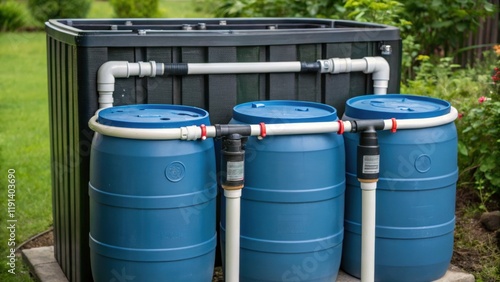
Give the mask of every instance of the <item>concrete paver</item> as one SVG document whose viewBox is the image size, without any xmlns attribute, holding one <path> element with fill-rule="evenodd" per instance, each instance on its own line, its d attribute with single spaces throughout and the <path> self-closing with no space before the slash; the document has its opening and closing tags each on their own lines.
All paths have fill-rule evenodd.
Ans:
<svg viewBox="0 0 500 282">
<path fill-rule="evenodd" d="M 26 249 L 22 250 L 22 256 L 24 261 L 29 265 L 30 271 L 37 280 L 43 282 L 68 282 L 68 281 L 56 260 L 54 256 L 54 246 L 45 246 L 47 247 L 42 247 L 30 249 Z"/>
<path fill-rule="evenodd" d="M 48 247 L 44 247 L 22 250 L 23 260 L 29 265 L 31 273 L 41 282 L 68 282 L 68 281 L 54 257 L 54 249 L 53 245 Z M 472 274 L 466 273 L 454 266 L 451 265 L 445 276 L 433 282 L 474 282 L 475 278 Z M 337 282 L 359 282 L 360 280 L 347 274 L 340 270 Z"/>
</svg>

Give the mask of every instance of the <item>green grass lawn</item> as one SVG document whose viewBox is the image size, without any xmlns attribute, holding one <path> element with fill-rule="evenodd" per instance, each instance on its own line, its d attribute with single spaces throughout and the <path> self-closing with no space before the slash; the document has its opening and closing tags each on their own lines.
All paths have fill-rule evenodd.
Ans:
<svg viewBox="0 0 500 282">
<path fill-rule="evenodd" d="M 15 170 L 15 197 L 16 241 L 18 245 L 33 235 L 49 228 L 52 223 L 52 212 L 50 171 L 49 131 L 48 118 L 45 37 L 44 33 L 0 33 L 0 60 L 2 64 L 0 71 L 0 87 L 1 91 L 0 100 L 0 178 L 3 184 L 7 184 L 9 168 Z M 7 217 L 7 185 L 1 185 L 3 197 L 0 202 L 2 218 Z M 5 259 L 6 253 L 2 252 L 2 257 L 0 281 L 11 281 L 12 275 L 7 273 Z M 4 225 L 0 233 L 2 244 L 6 244 L 10 234 Z M 16 270 L 21 270 L 19 263 Z M 21 275 L 16 277 L 22 281 Z M 6 246 L 1 246 L 4 251 Z"/>
</svg>

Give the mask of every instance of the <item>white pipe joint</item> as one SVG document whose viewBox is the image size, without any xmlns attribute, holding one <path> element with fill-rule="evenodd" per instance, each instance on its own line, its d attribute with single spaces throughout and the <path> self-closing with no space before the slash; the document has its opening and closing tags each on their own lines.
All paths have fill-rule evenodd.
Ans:
<svg viewBox="0 0 500 282">
<path fill-rule="evenodd" d="M 374 94 L 387 94 L 388 83 L 390 76 L 390 67 L 388 62 L 382 57 L 365 57 L 363 58 L 366 62 L 367 67 L 364 73 L 372 73 L 372 77 L 374 90 Z"/>
<path fill-rule="evenodd" d="M 97 76 L 97 90 L 99 93 L 99 108 L 105 108 L 113 106 L 113 96 L 115 82 L 115 78 L 120 77 L 120 78 L 129 77 L 129 69 L 128 67 L 129 63 L 125 61 L 110 61 L 105 63 L 99 68 Z"/>
<path fill-rule="evenodd" d="M 334 74 L 343 73 L 347 73 L 352 71 L 352 60 L 349 58 L 342 58 L 344 59 L 338 58 L 332 58 L 332 69 L 331 73 Z"/>
<path fill-rule="evenodd" d="M 113 93 L 115 89 L 115 78 L 127 78 L 131 76 L 136 76 L 143 77 L 147 76 L 152 77 L 163 74 L 163 64 L 152 61 L 148 62 L 144 62 L 130 63 L 126 61 L 108 61 L 99 68 L 97 75 L 97 90 L 99 93 L 99 108 L 107 108 L 113 106 Z"/>
<path fill-rule="evenodd" d="M 366 74 L 371 73 L 372 75 L 374 90 L 374 94 L 387 94 L 388 83 L 390 75 L 390 67 L 387 61 L 382 57 L 365 57 L 361 59 L 339 58 L 334 58 L 323 60 L 318 60 L 321 66 L 321 73 L 329 73 L 333 74 L 346 73 L 358 71 L 362 71 Z"/>
</svg>

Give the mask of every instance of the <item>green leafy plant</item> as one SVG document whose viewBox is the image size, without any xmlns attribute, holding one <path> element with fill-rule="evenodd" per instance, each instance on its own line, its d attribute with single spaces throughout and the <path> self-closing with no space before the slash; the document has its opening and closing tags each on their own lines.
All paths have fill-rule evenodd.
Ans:
<svg viewBox="0 0 500 282">
<path fill-rule="evenodd" d="M 478 105 L 470 109 L 461 119 L 462 126 L 460 145 L 460 154 L 464 156 L 468 161 L 469 166 L 465 169 L 474 181 L 477 190 L 482 203 L 482 208 L 485 209 L 485 204 L 492 195 L 500 193 L 500 172 L 498 168 L 500 165 L 500 129 L 497 124 L 500 124 L 500 102 L 497 97 L 490 98 L 483 96 L 478 99 Z"/>
<path fill-rule="evenodd" d="M 483 179 L 477 179 L 475 183 L 475 187 L 478 193 L 479 198 L 480 200 L 479 209 L 483 211 L 487 211 L 487 209 L 486 204 L 495 193 L 497 191 L 490 189 L 485 189 L 484 182 L 486 181 Z"/>
<path fill-rule="evenodd" d="M 26 21 L 25 20 L 25 13 L 23 7 L 19 4 L 13 1 L 4 1 L 0 3 L 0 31 L 13 31 L 25 25 Z"/>
<path fill-rule="evenodd" d="M 500 171 L 497 169 L 500 165 L 500 107 L 498 88 L 498 67 L 500 63 L 497 56 L 494 52 L 485 52 L 482 61 L 475 62 L 475 68 L 463 68 L 453 63 L 453 58 L 449 57 L 442 58 L 420 55 L 416 59 L 419 63 L 414 69 L 416 77 L 402 84 L 402 92 L 437 97 L 448 101 L 459 110 L 459 117 L 457 121 L 460 179 L 460 186 L 474 188 L 481 203 L 479 208 L 485 210 L 489 201 L 496 195 L 500 195 Z"/>
<path fill-rule="evenodd" d="M 422 53 L 427 54 L 450 55 L 447 53 L 460 47 L 469 32 L 476 30 L 480 25 L 481 19 L 494 13 L 496 9 L 494 4 L 487 0 L 463 0 L 459 1 L 453 0 L 409 0 L 405 2 L 405 17 L 411 19 L 412 23 L 412 29 L 417 41 L 423 46 Z"/>
<path fill-rule="evenodd" d="M 338 5 L 335 1 L 309 0 L 304 1 L 300 0 L 222 0 L 208 0 L 204 6 L 207 11 L 214 14 L 218 17 L 328 17 L 336 13 Z"/>
<path fill-rule="evenodd" d="M 412 34 L 412 22 L 407 19 L 405 12 L 405 6 L 402 2 L 391 0 L 374 1 L 368 0 L 345 0 L 343 6 L 338 9 L 337 17 L 363 22 L 371 22 L 384 24 L 394 26 L 399 28 L 401 33 L 403 50 L 402 51 L 402 79 L 405 80 L 412 75 L 412 67 L 416 58 L 419 54 L 419 50 L 421 49 L 421 45 L 417 43 L 415 35 Z"/>
<path fill-rule="evenodd" d="M 117 17 L 122 18 L 146 18 L 155 17 L 159 16 L 159 0 L 145 0 L 141 1 L 129 0 L 111 0 L 110 2 Z"/>
<path fill-rule="evenodd" d="M 46 21 L 50 19 L 67 18 L 85 18 L 90 9 L 91 0 L 69 0 L 65 1 L 53 0 L 28 0 L 28 7 L 34 19 L 40 23 L 44 23 Z"/>
</svg>

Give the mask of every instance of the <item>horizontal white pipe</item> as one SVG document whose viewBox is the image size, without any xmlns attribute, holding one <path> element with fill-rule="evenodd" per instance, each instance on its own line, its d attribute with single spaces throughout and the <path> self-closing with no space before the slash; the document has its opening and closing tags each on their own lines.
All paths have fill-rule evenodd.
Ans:
<svg viewBox="0 0 500 282">
<path fill-rule="evenodd" d="M 360 71 L 365 72 L 368 68 L 368 64 L 366 59 L 354 59 L 350 61 L 351 65 L 351 72 L 358 72 Z"/>
<path fill-rule="evenodd" d="M 188 74 L 226 74 L 249 73 L 264 73 L 287 72 L 301 72 L 301 62 L 296 61 L 294 62 L 260 62 L 238 63 L 188 63 Z"/>
<path fill-rule="evenodd" d="M 266 124 L 266 135 L 290 135 L 307 134 L 311 134 L 330 133 L 339 131 L 339 124 L 338 120 L 333 122 L 322 122 L 300 123 L 274 124 Z M 261 129 L 260 125 L 251 125 L 251 136 L 257 136 L 261 135 Z M 343 122 L 345 131 L 351 131 L 351 122 Z"/>
<path fill-rule="evenodd" d="M 143 128 L 131 128 L 110 126 L 101 124 L 97 121 L 97 114 L 90 119 L 88 124 L 90 129 L 103 135 L 123 138 L 145 140 L 197 140 L 202 138 L 200 127 L 195 125 L 177 128 L 157 128 L 153 129 Z M 215 127 L 211 126 L 206 126 L 207 137 L 215 137 Z"/>
<path fill-rule="evenodd" d="M 202 131 L 200 127 L 195 125 L 178 128 L 149 129 L 147 128 L 129 128 L 109 126 L 97 123 L 97 114 L 89 120 L 89 127 L 95 131 L 108 136 L 133 139 L 158 140 L 180 139 L 181 140 L 196 140 L 202 138 Z M 332 122 L 293 123 L 281 124 L 265 124 L 266 135 L 288 135 L 307 134 L 334 133 L 339 131 L 340 125 L 337 120 Z M 415 119 L 396 119 L 397 129 L 414 129 L 425 128 L 443 125 L 453 122 L 458 116 L 458 111 L 453 107 L 451 107 L 450 113 L 438 117 Z M 251 131 L 251 136 L 259 136 L 262 134 L 260 125 L 250 125 Z M 206 126 L 206 138 L 216 137 L 216 130 L 214 126 Z M 393 127 L 393 119 L 384 120 L 384 126 L 383 130 L 391 130 Z M 350 121 L 342 121 L 345 132 L 351 132 L 352 129 Z"/>
<path fill-rule="evenodd" d="M 450 123 L 454 121 L 458 117 L 458 113 L 457 108 L 451 107 L 450 112 L 444 115 L 436 117 L 416 119 L 397 119 L 397 130 L 404 129 L 417 129 L 433 127 L 442 125 Z M 392 120 L 384 120 L 385 125 L 383 130 L 389 130 L 393 127 Z"/>
<path fill-rule="evenodd" d="M 115 89 L 115 78 L 127 78 L 131 76 L 147 77 L 154 77 L 157 75 L 162 75 L 164 71 L 162 62 L 157 64 L 155 61 L 145 62 L 130 63 L 126 61 L 108 61 L 99 68 L 97 76 L 97 85 L 99 108 L 105 108 L 113 106 L 113 93 Z M 389 65 L 385 59 L 381 57 L 366 57 L 361 59 L 339 58 L 335 58 L 323 60 L 318 60 L 321 66 L 321 73 L 329 73 L 333 74 L 357 71 L 361 71 L 365 73 L 372 73 L 372 78 L 374 82 L 374 94 L 386 94 L 389 80 Z M 301 72 L 301 62 L 295 61 L 291 62 L 259 62 L 237 63 L 188 63 L 188 74 L 227 74 L 252 73 Z"/>
<path fill-rule="evenodd" d="M 376 192 L 377 182 L 360 182 L 362 193 L 362 208 L 361 231 L 361 277 L 361 281 L 366 282 L 374 282 L 375 264 L 375 237 L 376 215 Z"/>
<path fill-rule="evenodd" d="M 226 198 L 226 238 L 225 261 L 225 281 L 232 282 L 238 282 L 239 280 L 240 247 L 240 210 L 242 190 L 241 189 L 229 190 L 224 189 L 224 195 Z"/>
</svg>

